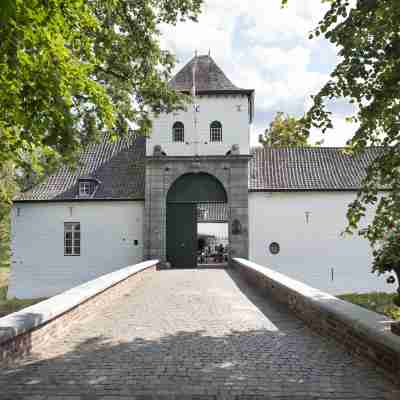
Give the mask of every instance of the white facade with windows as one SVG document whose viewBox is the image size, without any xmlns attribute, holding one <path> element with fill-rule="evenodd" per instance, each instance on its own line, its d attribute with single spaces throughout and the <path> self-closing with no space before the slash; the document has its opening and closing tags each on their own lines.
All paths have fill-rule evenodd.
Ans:
<svg viewBox="0 0 400 400">
<path fill-rule="evenodd" d="M 81 202 L 60 202 L 54 203 L 40 202 L 36 204 L 28 203 L 19 203 L 13 208 L 12 223 L 12 255 L 11 282 L 8 293 L 9 297 L 25 298 L 48 297 L 104 274 L 143 260 L 143 223 L 144 203 L 139 201 L 83 201 Z"/>
<path fill-rule="evenodd" d="M 235 144 L 239 146 L 240 154 L 249 154 L 249 145 L 250 129 L 249 118 L 250 108 L 248 96 L 244 95 L 209 96 L 197 96 L 198 111 L 196 115 L 198 123 L 195 129 L 194 122 L 194 113 L 192 105 L 188 105 L 187 110 L 169 114 L 164 114 L 155 118 L 152 131 L 147 142 L 147 155 L 153 155 L 154 145 L 160 145 L 167 156 L 183 155 L 190 156 L 195 154 L 196 142 L 198 142 L 198 155 L 225 155 Z M 173 127 L 176 122 L 184 124 L 184 141 L 175 141 Z M 221 123 L 221 130 L 211 127 L 212 122 L 217 122 Z"/>
<path fill-rule="evenodd" d="M 268 193 L 249 193 L 250 260 L 282 273 L 328 293 L 339 294 L 354 292 L 393 291 L 395 287 L 386 282 L 388 275 L 377 276 L 371 273 L 372 254 L 368 241 L 356 235 L 341 235 L 346 227 L 346 212 L 348 204 L 355 199 L 355 192 L 272 192 Z M 279 243 L 279 254 L 272 254 L 269 247 L 273 243 Z M 372 219 L 372 210 L 363 223 L 365 224 Z"/>
<path fill-rule="evenodd" d="M 113 202 L 85 202 L 24 204 L 18 203 L 13 210 L 12 228 L 13 236 L 13 257 L 11 283 L 9 293 L 10 297 L 24 298 L 47 297 L 111 271 L 141 261 L 143 256 L 143 230 L 144 202 Z M 354 193 L 348 192 L 290 193 L 249 193 L 249 226 L 250 260 L 278 271 L 327 292 L 335 294 L 350 292 L 393 291 L 394 286 L 386 283 L 387 276 L 378 277 L 371 272 L 372 255 L 367 241 L 356 237 L 342 237 L 341 233 L 346 226 L 345 213 L 347 205 L 354 197 Z M 68 254 L 65 238 L 66 227 L 75 226 L 79 222 L 80 229 L 80 254 Z M 272 255 L 268 245 L 274 242 L 279 243 L 279 254 Z M 71 252 L 77 253 L 76 246 Z"/>
</svg>

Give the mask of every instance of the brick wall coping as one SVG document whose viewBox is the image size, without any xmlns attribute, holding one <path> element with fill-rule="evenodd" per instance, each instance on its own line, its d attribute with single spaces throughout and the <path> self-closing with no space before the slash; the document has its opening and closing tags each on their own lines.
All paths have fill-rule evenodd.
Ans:
<svg viewBox="0 0 400 400">
<path fill-rule="evenodd" d="M 0 345 L 6 342 L 49 322 L 62 315 L 93 297 L 135 274 L 157 265 L 160 260 L 151 260 L 123 268 L 77 286 L 51 298 L 4 317 L 0 319 Z"/>
<path fill-rule="evenodd" d="M 316 309 L 324 315 L 327 315 L 341 321 L 347 326 L 351 326 L 354 331 L 361 334 L 370 340 L 387 348 L 400 355 L 400 337 L 394 334 L 390 331 L 391 325 L 394 321 L 385 316 L 366 309 L 337 298 L 332 295 L 321 291 L 289 277 L 283 274 L 241 258 L 234 258 L 233 261 L 244 267 L 257 273 L 263 275 L 278 287 L 293 293 L 303 298 L 306 303 L 310 305 L 310 308 Z"/>
</svg>

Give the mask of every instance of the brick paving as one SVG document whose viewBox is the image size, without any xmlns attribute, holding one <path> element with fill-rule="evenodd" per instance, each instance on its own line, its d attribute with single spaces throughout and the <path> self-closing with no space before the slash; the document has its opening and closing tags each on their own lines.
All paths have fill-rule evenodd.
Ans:
<svg viewBox="0 0 400 400">
<path fill-rule="evenodd" d="M 17 365 L 0 371 L 0 399 L 60 400 L 181 399 L 308 399 L 375 399 L 400 399 L 400 389 L 386 379 L 383 373 L 367 363 L 350 357 L 335 341 L 318 336 L 280 305 L 260 296 L 239 279 L 233 272 L 220 269 L 162 271 L 155 273 L 139 287 L 135 287 L 130 294 L 111 304 L 89 319 L 72 327 L 62 339 L 55 339 L 41 352 L 33 355 Z"/>
</svg>

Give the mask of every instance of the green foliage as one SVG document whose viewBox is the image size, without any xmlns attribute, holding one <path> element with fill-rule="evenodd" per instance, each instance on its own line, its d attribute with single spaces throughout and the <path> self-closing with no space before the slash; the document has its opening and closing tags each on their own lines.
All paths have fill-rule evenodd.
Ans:
<svg viewBox="0 0 400 400">
<path fill-rule="evenodd" d="M 392 268 L 397 268 L 400 272 L 400 231 L 399 227 L 393 227 L 392 229 L 388 230 L 387 234 L 381 246 L 374 251 L 374 270 L 380 273 L 384 273 Z"/>
<path fill-rule="evenodd" d="M 324 132 L 333 127 L 331 113 L 326 107 L 333 99 L 347 99 L 354 107 L 354 112 L 348 119 L 356 123 L 358 127 L 348 144 L 348 151 L 355 154 L 363 152 L 367 146 L 379 146 L 382 151 L 368 169 L 366 177 L 355 201 L 350 204 L 347 215 L 348 219 L 347 232 L 354 233 L 369 206 L 376 206 L 376 213 L 374 219 L 360 234 L 368 239 L 376 252 L 375 270 L 381 272 L 393 270 L 400 262 L 398 250 L 390 260 L 378 250 L 382 246 L 395 250 L 392 244 L 384 244 L 389 230 L 400 225 L 400 35 L 400 2 L 396 0 L 360 0 L 355 3 L 348 0 L 325 0 L 331 6 L 314 31 L 310 34 L 310 38 L 323 36 L 337 46 L 340 59 L 329 80 L 313 98 L 313 103 L 304 120 L 305 131 L 313 127 L 320 128 Z M 382 196 L 378 195 L 382 188 L 386 189 Z M 283 0 L 283 6 L 289 1 Z"/>
<path fill-rule="evenodd" d="M 7 287 L 5 286 L 1 287 L 0 288 L 0 302 L 4 302 L 6 300 L 7 292 Z"/>
<path fill-rule="evenodd" d="M 179 20 L 195 19 L 200 10 L 202 0 L 143 0 L 139 1 L 121 0 L 8 0 L 1 5 L 0 38 L 0 165 L 11 161 L 21 172 L 42 174 L 61 162 L 73 163 L 78 152 L 90 142 L 96 140 L 102 131 L 109 130 L 116 136 L 125 134 L 133 126 L 143 135 L 149 131 L 151 112 L 171 111 L 184 105 L 185 99 L 170 89 L 167 83 L 170 77 L 175 60 L 173 55 L 160 48 L 158 26 L 163 23 L 174 24 Z"/>
<path fill-rule="evenodd" d="M 11 202 L 10 200 L 17 191 L 17 186 L 15 179 L 14 166 L 10 163 L 6 163 L 0 170 L 0 268 L 10 266 L 10 257 L 11 253 L 10 246 L 11 239 L 10 226 L 10 218 Z"/>
<path fill-rule="evenodd" d="M 278 112 L 270 125 L 269 129 L 266 129 L 264 135 L 260 135 L 259 142 L 265 146 L 274 147 L 302 147 L 308 145 L 308 132 L 304 132 L 304 127 L 301 119 L 298 119 L 292 116 L 286 115 L 282 112 Z"/>
<path fill-rule="evenodd" d="M 6 300 L 6 288 L 0 288 L 0 318 L 7 315 L 17 311 L 45 300 L 45 298 L 31 299 L 12 299 Z"/>
<path fill-rule="evenodd" d="M 368 293 L 360 294 L 356 293 L 344 294 L 337 297 L 341 299 L 360 306 L 368 309 L 375 312 L 383 314 L 393 319 L 400 320 L 400 308 L 394 305 L 394 300 L 397 295 L 392 293 L 371 292 L 373 293 Z"/>
<path fill-rule="evenodd" d="M 168 83 L 175 60 L 173 55 L 160 49 L 158 24 L 174 24 L 187 18 L 195 20 L 203 0 L 137 0 L 3 0 L 0 4 L 0 244 L 0 265 L 9 262 L 9 220 L 10 202 L 15 191 L 11 184 L 20 176 L 32 183 L 49 173 L 61 162 L 73 165 L 79 152 L 89 143 L 96 140 L 104 130 L 113 132 L 113 137 L 126 134 L 134 126 L 140 134 L 148 134 L 151 113 L 168 112 L 183 106 L 186 99 L 169 88 Z"/>
</svg>

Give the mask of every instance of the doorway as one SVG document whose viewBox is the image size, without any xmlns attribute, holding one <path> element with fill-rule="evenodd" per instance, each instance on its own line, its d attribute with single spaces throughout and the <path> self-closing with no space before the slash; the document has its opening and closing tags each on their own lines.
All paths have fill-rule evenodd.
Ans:
<svg viewBox="0 0 400 400">
<path fill-rule="evenodd" d="M 198 247 L 197 266 L 221 266 L 227 264 L 228 260 L 229 250 L 228 227 L 228 223 L 197 223 L 197 239 Z"/>
<path fill-rule="evenodd" d="M 217 213 L 221 213 L 221 209 L 227 216 L 227 197 L 225 189 L 219 181 L 211 175 L 204 173 L 190 173 L 184 175 L 177 179 L 168 191 L 166 209 L 166 240 L 167 260 L 174 268 L 190 268 L 197 267 L 199 259 L 199 239 L 198 234 L 199 224 L 206 223 L 216 223 Z"/>
<path fill-rule="evenodd" d="M 197 262 L 198 266 L 220 266 L 227 263 L 229 250 L 228 219 L 227 205 L 223 203 L 199 203 L 197 206 L 197 237 L 198 251 Z"/>
</svg>

